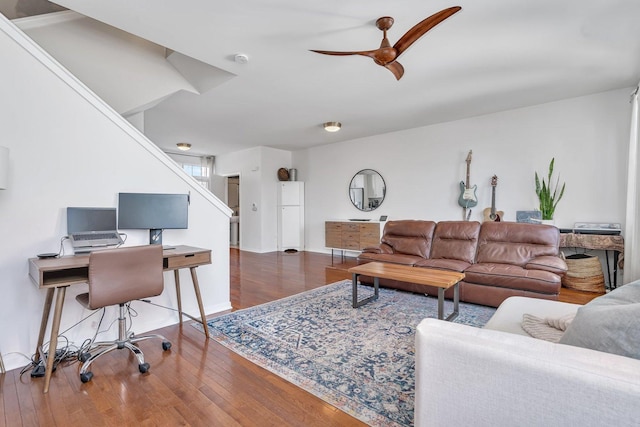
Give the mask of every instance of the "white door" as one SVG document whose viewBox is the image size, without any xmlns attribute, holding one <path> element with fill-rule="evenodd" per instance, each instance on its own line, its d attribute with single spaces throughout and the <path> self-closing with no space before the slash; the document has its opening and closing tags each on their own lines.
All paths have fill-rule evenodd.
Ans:
<svg viewBox="0 0 640 427">
<path fill-rule="evenodd" d="M 281 182 L 280 185 L 280 196 L 279 205 L 298 205 L 302 204 L 301 197 L 301 186 L 304 184 L 301 182 Z"/>
<path fill-rule="evenodd" d="M 280 236 L 281 240 L 280 245 L 280 250 L 291 249 L 300 249 L 301 245 L 301 232 L 302 228 L 301 219 L 301 208 L 298 206 L 280 206 L 280 224 L 281 229 Z"/>
</svg>

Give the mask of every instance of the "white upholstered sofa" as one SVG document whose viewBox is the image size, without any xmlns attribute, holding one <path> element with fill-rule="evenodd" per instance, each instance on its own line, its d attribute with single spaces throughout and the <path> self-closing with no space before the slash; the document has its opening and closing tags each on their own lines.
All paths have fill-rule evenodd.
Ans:
<svg viewBox="0 0 640 427">
<path fill-rule="evenodd" d="M 583 306 L 524 297 L 510 297 L 502 303 L 492 318 L 483 329 L 432 319 L 424 319 L 416 330 L 416 371 L 415 426 L 471 425 L 476 426 L 640 426 L 640 359 L 532 338 L 520 327 L 524 312 L 541 317 L 559 317 L 576 311 Z M 640 315 L 626 323 L 633 347 L 640 353 Z M 637 312 L 638 304 L 632 308 Z"/>
</svg>

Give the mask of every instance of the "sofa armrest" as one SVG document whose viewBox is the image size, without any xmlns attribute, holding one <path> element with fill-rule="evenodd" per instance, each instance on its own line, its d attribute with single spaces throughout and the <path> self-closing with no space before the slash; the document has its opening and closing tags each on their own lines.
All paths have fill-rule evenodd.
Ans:
<svg viewBox="0 0 640 427">
<path fill-rule="evenodd" d="M 385 243 L 380 244 L 376 246 L 366 247 L 361 251 L 364 253 L 369 253 L 388 254 L 392 254 L 393 252 L 393 248 Z"/>
<path fill-rule="evenodd" d="M 640 361 L 626 357 L 570 346 L 558 344 L 510 333 L 472 327 L 434 319 L 424 319 L 416 329 L 416 345 L 415 426 L 452 425 L 471 425 L 484 426 L 507 425 L 545 426 L 554 425 L 593 425 L 596 420 L 598 425 L 634 425 L 640 417 Z"/>
<path fill-rule="evenodd" d="M 534 270 L 540 270 L 547 271 L 561 275 L 562 275 L 566 272 L 568 268 L 566 262 L 559 257 L 555 256 L 541 256 L 535 258 L 531 260 L 525 265 L 525 269 Z"/>
</svg>

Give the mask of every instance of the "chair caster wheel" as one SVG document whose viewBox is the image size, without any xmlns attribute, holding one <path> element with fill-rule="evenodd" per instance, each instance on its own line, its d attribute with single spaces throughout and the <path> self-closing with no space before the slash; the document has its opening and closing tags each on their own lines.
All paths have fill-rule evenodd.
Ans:
<svg viewBox="0 0 640 427">
<path fill-rule="evenodd" d="M 140 373 L 145 373 L 149 371 L 150 365 L 149 364 L 145 362 L 146 363 L 139 364 L 139 369 Z"/>
<path fill-rule="evenodd" d="M 163 342 L 162 343 L 162 347 L 164 351 L 166 351 L 170 349 L 172 345 L 171 342 L 165 341 Z"/>
<path fill-rule="evenodd" d="M 93 374 L 92 372 L 86 372 L 80 374 L 80 378 L 82 382 L 82 383 L 86 383 L 92 380 Z"/>
<path fill-rule="evenodd" d="M 91 356 L 91 354 L 87 352 L 83 353 L 82 352 L 79 356 L 79 361 L 83 363 L 88 360 Z"/>
</svg>

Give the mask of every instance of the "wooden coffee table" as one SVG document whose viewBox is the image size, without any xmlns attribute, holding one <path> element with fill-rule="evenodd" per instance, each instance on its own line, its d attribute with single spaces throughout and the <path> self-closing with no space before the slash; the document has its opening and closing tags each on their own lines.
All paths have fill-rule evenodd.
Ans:
<svg viewBox="0 0 640 427">
<path fill-rule="evenodd" d="M 382 278 L 395 280 L 423 285 L 438 287 L 438 319 L 451 321 L 457 317 L 459 313 L 459 282 L 465 277 L 464 273 L 427 268 L 377 262 L 371 262 L 347 269 L 352 275 L 352 304 L 353 308 L 357 308 L 369 302 L 377 299 L 379 295 L 379 279 Z M 357 282 L 360 275 L 372 276 L 374 279 L 374 295 L 358 301 L 357 292 Z M 452 287 L 454 288 L 453 311 L 445 320 L 444 317 L 444 291 Z"/>
</svg>

